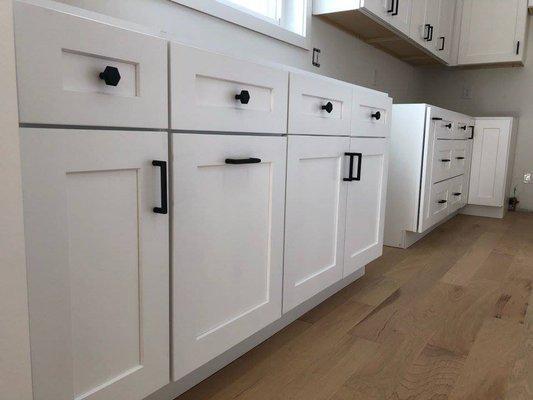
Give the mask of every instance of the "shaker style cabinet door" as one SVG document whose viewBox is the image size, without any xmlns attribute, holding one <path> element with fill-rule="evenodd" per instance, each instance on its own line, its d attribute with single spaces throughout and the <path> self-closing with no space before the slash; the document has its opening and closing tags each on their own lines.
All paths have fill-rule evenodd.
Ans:
<svg viewBox="0 0 533 400">
<path fill-rule="evenodd" d="M 381 256 L 383 245 L 383 235 L 386 199 L 388 160 L 388 139 L 350 138 L 350 154 L 353 161 L 348 164 L 347 198 L 344 269 L 344 277 L 362 268 L 368 263 Z"/>
<path fill-rule="evenodd" d="M 410 23 L 412 2 L 414 0 L 363 0 L 362 5 L 376 16 L 385 21 L 400 31 L 405 34 L 409 34 Z"/>
<path fill-rule="evenodd" d="M 522 61 L 524 56 L 527 18 L 527 0 L 464 0 L 462 18 L 458 60 L 459 64 L 496 63 L 503 62 Z"/>
<path fill-rule="evenodd" d="M 173 274 L 173 380 L 179 379 L 281 317 L 282 306 L 282 279 L 286 154 L 286 137 L 226 135 L 173 134 L 172 142 L 173 174 L 172 270 Z"/>
<path fill-rule="evenodd" d="M 346 185 L 343 180 L 345 155 L 349 150 L 349 138 L 335 137 L 318 137 L 290 136 L 288 146 L 285 247 L 283 312 L 288 311 L 334 283 L 342 279 L 343 267 L 346 196 Z"/>
<path fill-rule="evenodd" d="M 468 204 L 500 207 L 504 205 L 505 191 L 505 186 L 508 170 L 508 162 L 511 140 L 511 119 L 500 119 L 490 120 L 478 119 L 476 123 L 473 145 L 472 163 L 470 181 Z"/>
<path fill-rule="evenodd" d="M 169 382 L 169 298 L 168 217 L 165 213 L 165 170 L 168 151 L 166 134 L 145 132 L 100 132 L 77 130 L 21 129 L 21 144 L 25 229 L 26 239 L 34 400 L 140 400 Z"/>
</svg>

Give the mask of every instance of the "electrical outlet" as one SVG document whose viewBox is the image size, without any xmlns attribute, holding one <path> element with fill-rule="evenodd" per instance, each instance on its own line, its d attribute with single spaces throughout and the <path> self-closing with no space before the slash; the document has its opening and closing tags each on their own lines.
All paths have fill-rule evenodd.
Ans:
<svg viewBox="0 0 533 400">
<path fill-rule="evenodd" d="M 470 86 L 464 85 L 466 86 L 463 86 L 461 98 L 464 99 L 468 100 L 472 99 L 472 89 Z"/>
<path fill-rule="evenodd" d="M 529 184 L 532 183 L 532 176 L 533 174 L 530 172 L 526 173 L 525 172 L 523 181 L 525 184 Z"/>
</svg>

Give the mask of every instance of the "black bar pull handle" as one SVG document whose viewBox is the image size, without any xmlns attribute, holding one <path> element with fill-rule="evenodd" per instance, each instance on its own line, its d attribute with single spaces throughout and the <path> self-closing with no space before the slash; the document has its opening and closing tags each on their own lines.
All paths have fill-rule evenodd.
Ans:
<svg viewBox="0 0 533 400">
<path fill-rule="evenodd" d="M 437 50 L 441 51 L 444 51 L 445 49 L 445 42 L 446 38 L 444 36 L 439 38 L 441 41 L 442 39 L 441 47 Z"/>
<path fill-rule="evenodd" d="M 470 135 L 469 139 L 473 139 L 474 137 L 475 126 L 469 126 L 470 129 L 471 127 L 471 137 Z"/>
<path fill-rule="evenodd" d="M 516 54 L 519 55 L 520 51 L 520 41 L 517 42 L 516 50 Z"/>
<path fill-rule="evenodd" d="M 423 39 L 427 41 L 429 40 L 430 34 L 430 29 L 431 25 L 429 24 L 425 24 L 424 29 L 424 35 Z"/>
<path fill-rule="evenodd" d="M 433 39 L 434 28 L 431 24 L 429 27 L 429 31 L 430 35 L 428 40 L 430 43 Z"/>
<path fill-rule="evenodd" d="M 441 159 L 441 162 L 448 163 L 446 162 L 451 162 L 451 159 Z"/>
<path fill-rule="evenodd" d="M 393 16 L 397 16 L 399 13 L 399 6 L 400 0 L 396 0 L 396 11 L 395 9 L 394 13 L 390 14 Z"/>
<path fill-rule="evenodd" d="M 226 164 L 234 165 L 251 164 L 261 163 L 262 161 L 261 159 L 257 158 L 252 158 L 238 159 L 229 158 L 225 159 L 225 161 Z"/>
<path fill-rule="evenodd" d="M 153 210 L 154 213 L 163 214 L 168 214 L 168 202 L 167 197 L 168 199 L 167 180 L 167 161 L 153 160 L 152 165 L 160 168 L 161 202 L 161 207 L 154 207 Z"/>
<path fill-rule="evenodd" d="M 438 204 L 443 204 L 447 203 L 447 200 L 440 200 L 439 199 Z"/>
<path fill-rule="evenodd" d="M 391 0 L 391 6 L 390 6 L 391 8 L 387 10 L 387 13 L 392 13 L 394 10 L 395 0 Z"/>
<path fill-rule="evenodd" d="M 458 192 L 452 194 L 457 197 L 462 195 L 462 193 Z"/>
<path fill-rule="evenodd" d="M 461 156 L 460 157 L 456 157 L 457 160 L 463 160 L 466 158 Z"/>
<path fill-rule="evenodd" d="M 444 119 L 440 117 L 433 117 L 432 120 L 435 121 L 441 121 Z"/>
<path fill-rule="evenodd" d="M 361 180 L 362 158 L 362 153 L 352 153 L 348 152 L 344 155 L 350 158 L 349 170 L 349 174 L 348 178 L 344 178 L 343 181 L 349 181 L 347 182 L 355 181 L 359 181 Z M 357 157 L 358 159 L 357 170 L 357 174 L 354 178 L 353 172 L 354 174 L 354 158 Z"/>
</svg>

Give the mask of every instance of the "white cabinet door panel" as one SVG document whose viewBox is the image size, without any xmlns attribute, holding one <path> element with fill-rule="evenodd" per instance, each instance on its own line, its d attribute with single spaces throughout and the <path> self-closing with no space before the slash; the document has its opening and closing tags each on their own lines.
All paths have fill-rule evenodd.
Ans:
<svg viewBox="0 0 533 400">
<path fill-rule="evenodd" d="M 141 34 L 65 13 L 54 11 L 23 2 L 15 2 L 16 53 L 17 57 L 17 78 L 19 94 L 20 121 L 24 123 L 125 127 L 168 128 L 167 67 L 167 42 L 152 36 Z M 106 72 L 106 67 L 116 68 L 121 80 L 101 79 L 100 74 Z"/>
<path fill-rule="evenodd" d="M 173 276 L 173 379 L 177 380 L 242 341 L 281 316 L 286 149 L 286 138 L 261 136 L 181 134 L 172 134 L 173 178 L 172 268 Z"/>
<path fill-rule="evenodd" d="M 281 70 L 174 43 L 170 44 L 170 68 L 171 128 L 176 130 L 197 131 L 275 133 L 287 133 L 288 72 Z"/>
<path fill-rule="evenodd" d="M 450 214 L 458 210 L 466 205 L 467 193 L 467 184 L 466 180 L 465 175 L 461 175 L 450 180 L 450 191 L 449 195 L 450 201 Z"/>
<path fill-rule="evenodd" d="M 382 254 L 387 182 L 388 160 L 388 139 L 382 139 L 350 138 L 350 152 L 360 156 L 354 156 L 354 163 L 353 181 L 347 183 L 346 221 L 344 271 L 345 277 L 358 270 Z"/>
<path fill-rule="evenodd" d="M 289 133 L 294 134 L 339 135 L 349 135 L 350 130 L 352 99 L 352 85 L 315 75 L 300 73 L 290 73 L 289 124 Z"/>
<path fill-rule="evenodd" d="M 383 93 L 360 87 L 354 87 L 354 96 L 352 116 L 352 121 L 351 136 L 372 137 L 379 137 L 384 138 L 390 135 L 391 114 L 392 106 L 392 99 Z"/>
<path fill-rule="evenodd" d="M 318 137 L 290 136 L 288 142 L 287 191 L 285 238 L 284 288 L 284 312 L 288 311 L 334 283 L 342 279 L 343 267 L 346 197 L 346 185 L 343 181 L 345 152 L 349 150 L 349 138 L 335 137 Z"/>
<path fill-rule="evenodd" d="M 444 219 L 450 213 L 450 180 L 446 180 L 432 185 L 427 189 L 427 193 L 424 192 L 425 200 L 420 210 L 419 223 L 419 232 L 422 233 Z"/>
<path fill-rule="evenodd" d="M 507 175 L 508 155 L 509 155 L 511 134 L 510 127 L 510 120 L 485 120 L 481 119 L 476 122 L 476 126 L 473 145 L 472 163 L 468 203 L 476 205 L 496 206 L 500 207 L 504 205 L 505 189 L 505 183 Z"/>
<path fill-rule="evenodd" d="M 461 33 L 459 45 L 459 64 L 468 64 L 519 61 L 523 59 L 525 43 L 524 44 L 527 18 L 527 0 L 463 0 L 463 13 L 461 25 Z"/>
<path fill-rule="evenodd" d="M 152 160 L 166 161 L 168 150 L 166 133 L 110 132 L 21 129 L 21 144 L 30 316 L 33 383 L 35 400 L 70 400 L 74 399 L 101 400 L 140 400 L 169 382 L 168 216 L 154 213 L 152 208 L 160 205 L 160 171 L 152 165 Z"/>
<path fill-rule="evenodd" d="M 362 0 L 361 5 L 373 14 L 394 27 L 395 28 L 405 34 L 409 34 L 410 21 L 411 15 L 412 0 Z"/>
</svg>

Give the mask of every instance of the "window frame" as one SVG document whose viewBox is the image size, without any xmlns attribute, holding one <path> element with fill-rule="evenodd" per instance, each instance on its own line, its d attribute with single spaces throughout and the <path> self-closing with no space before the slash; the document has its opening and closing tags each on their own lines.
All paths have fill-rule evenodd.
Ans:
<svg viewBox="0 0 533 400">
<path fill-rule="evenodd" d="M 236 5 L 228 5 L 226 1 L 210 0 L 170 0 L 176 3 L 229 22 L 259 33 L 307 50 L 310 50 L 310 40 L 309 36 L 312 11 L 312 0 L 304 0 L 305 15 L 303 23 L 303 28 L 305 32 L 305 37 L 290 30 L 290 25 L 294 22 L 286 17 L 292 13 L 291 2 L 284 1 L 281 20 L 279 25 L 273 22 L 271 18 L 250 11 Z"/>
</svg>

